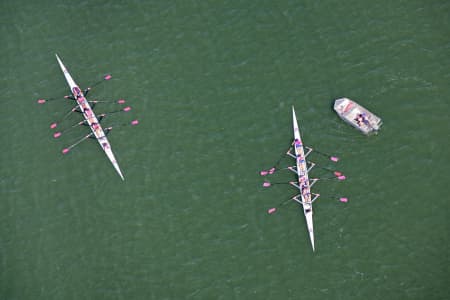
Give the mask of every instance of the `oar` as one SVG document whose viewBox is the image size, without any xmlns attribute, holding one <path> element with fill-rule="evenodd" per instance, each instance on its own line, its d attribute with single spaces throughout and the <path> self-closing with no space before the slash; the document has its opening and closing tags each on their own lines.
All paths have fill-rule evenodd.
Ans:
<svg viewBox="0 0 450 300">
<path fill-rule="evenodd" d="M 293 200 L 293 198 L 290 198 L 285 200 L 276 207 L 273 207 L 267 210 L 268 214 L 272 214 L 276 212 L 277 210 L 278 209 L 284 205 L 289 201 L 287 200 Z M 335 196 L 333 196 L 338 198 L 340 202 L 345 203 L 349 202 L 347 197 Z"/>
<path fill-rule="evenodd" d="M 263 176 L 270 175 L 276 172 L 279 164 L 281 160 L 281 158 L 280 158 L 273 167 L 267 170 L 262 170 L 260 171 L 260 175 Z"/>
<path fill-rule="evenodd" d="M 104 115 L 111 114 L 121 112 L 127 112 L 131 110 L 131 108 L 132 107 L 128 106 L 124 108 L 119 110 L 108 112 L 101 115 Z"/>
<path fill-rule="evenodd" d="M 95 83 L 89 87 L 84 90 L 84 95 L 86 96 L 91 89 L 96 86 L 100 84 L 105 81 L 109 80 L 113 77 L 109 74 L 108 74 L 104 76 L 103 76 L 102 80 L 99 81 Z"/>
<path fill-rule="evenodd" d="M 268 188 L 266 187 L 271 187 L 272 185 L 285 184 L 291 184 L 291 182 L 280 182 L 272 183 L 268 181 L 265 181 L 262 185 L 262 186 Z"/>
<path fill-rule="evenodd" d="M 273 174 L 277 171 L 288 170 L 292 168 L 293 167 L 285 167 L 278 169 L 277 169 L 274 167 L 268 170 L 261 170 L 260 173 L 261 176 L 264 176 Z"/>
<path fill-rule="evenodd" d="M 57 97 L 51 97 L 53 98 L 44 99 L 42 98 L 37 100 L 38 105 L 39 104 L 43 104 L 47 102 L 57 100 L 61 100 L 61 98 Z M 71 99 L 72 96 L 69 96 L 67 95 L 63 97 L 66 99 Z"/>
<path fill-rule="evenodd" d="M 131 107 L 128 106 L 122 109 L 110 112 L 97 115 L 97 120 L 98 118 L 99 122 L 105 117 L 111 114 L 117 113 L 120 112 L 127 112 L 131 110 Z"/>
<path fill-rule="evenodd" d="M 260 175 L 263 176 L 270 175 L 276 172 L 279 165 L 282 159 L 285 158 L 286 154 L 292 149 L 292 146 L 290 146 L 286 152 L 282 154 L 276 162 L 273 167 L 267 170 L 262 170 L 260 171 Z M 285 167 L 284 169 L 286 169 Z"/>
<path fill-rule="evenodd" d="M 110 127 L 106 128 L 107 129 L 112 129 L 116 127 L 129 126 L 127 125 L 135 126 L 139 124 L 139 121 L 136 119 L 128 123 L 125 123 L 114 125 Z"/>
<path fill-rule="evenodd" d="M 333 173 L 333 174 L 337 177 L 345 175 L 341 172 L 336 170 L 334 170 L 324 167 L 321 166 L 316 164 L 315 167 L 317 167 L 322 169 Z"/>
<path fill-rule="evenodd" d="M 96 86 L 104 82 L 105 81 L 107 81 L 111 79 L 112 77 L 112 75 L 110 74 L 105 74 L 107 75 L 103 76 L 102 80 L 100 80 L 92 85 L 87 89 L 91 89 L 91 88 Z"/>
<path fill-rule="evenodd" d="M 123 124 L 126 125 L 130 125 L 134 126 L 139 124 L 139 121 L 136 119 L 132 121 L 128 124 Z"/>
<path fill-rule="evenodd" d="M 285 205 L 291 200 L 292 200 L 292 198 L 288 198 L 290 199 L 287 199 L 280 203 L 278 206 L 274 207 L 271 208 L 267 210 L 268 214 L 272 214 L 276 212 L 277 210 L 278 209 Z"/>
<path fill-rule="evenodd" d="M 311 147 L 306 147 L 308 148 L 319 154 L 328 158 L 332 161 L 334 162 L 338 162 L 339 161 L 339 157 L 333 156 L 330 155 L 319 151 Z"/>
<path fill-rule="evenodd" d="M 82 120 L 84 121 L 81 121 L 75 124 L 70 127 L 63 130 L 59 132 L 54 133 L 53 136 L 55 138 L 59 138 L 62 134 L 63 133 L 69 131 L 74 128 L 80 125 L 84 125 L 83 124 L 87 125 L 87 121 L 86 120 Z"/>
<path fill-rule="evenodd" d="M 343 203 L 347 203 L 348 202 L 348 198 L 347 197 L 343 197 L 334 195 L 335 196 L 331 196 L 331 197 L 336 198 L 341 202 Z"/>
<path fill-rule="evenodd" d="M 260 173 L 261 176 L 264 176 L 275 173 L 276 169 L 276 167 L 272 167 L 271 169 L 267 170 L 261 170 Z"/>
<path fill-rule="evenodd" d="M 326 196 L 321 195 L 322 197 L 323 198 L 336 199 L 343 203 L 347 203 L 349 201 L 347 197 L 345 197 L 337 195 L 327 195 L 329 196 L 325 195 Z"/>
<path fill-rule="evenodd" d="M 342 181 L 346 179 L 346 176 L 344 175 L 336 175 L 336 177 L 324 178 L 314 178 L 309 180 L 335 180 L 336 180 L 336 179 L 340 181 Z"/>
<path fill-rule="evenodd" d="M 51 124 L 50 127 L 51 128 L 53 129 L 56 128 L 58 124 L 64 120 L 73 112 L 78 108 L 78 104 L 77 106 L 73 107 L 62 119 L 58 121 Z"/>
<path fill-rule="evenodd" d="M 99 103 L 113 103 L 124 104 L 126 101 L 124 99 L 120 99 L 116 101 L 105 101 L 97 100 L 90 101 L 88 102 L 96 104 Z"/>
<path fill-rule="evenodd" d="M 93 135 L 93 133 L 91 133 L 85 136 L 81 139 L 76 142 L 68 147 L 63 149 L 62 152 L 63 154 L 67 154 L 69 151 L 80 143 Z"/>
<path fill-rule="evenodd" d="M 105 135 L 109 133 L 113 128 L 124 126 L 131 125 L 131 126 L 135 126 L 139 124 L 139 121 L 138 120 L 134 120 L 129 123 L 125 123 L 112 126 L 108 127 L 103 129 L 105 134 Z"/>
</svg>

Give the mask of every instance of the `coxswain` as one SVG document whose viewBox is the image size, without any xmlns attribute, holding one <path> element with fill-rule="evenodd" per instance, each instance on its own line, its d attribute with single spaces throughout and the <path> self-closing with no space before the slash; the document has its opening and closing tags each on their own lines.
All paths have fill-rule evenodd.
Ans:
<svg viewBox="0 0 450 300">
<path fill-rule="evenodd" d="M 78 87 L 74 87 L 73 90 L 73 94 L 75 95 L 76 99 L 80 98 L 82 97 L 82 93 L 80 89 Z"/>
</svg>

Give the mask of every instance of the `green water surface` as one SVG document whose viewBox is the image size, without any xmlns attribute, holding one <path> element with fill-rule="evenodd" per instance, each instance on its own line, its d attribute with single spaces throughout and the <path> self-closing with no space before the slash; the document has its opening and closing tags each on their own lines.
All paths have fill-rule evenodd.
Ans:
<svg viewBox="0 0 450 300">
<path fill-rule="evenodd" d="M 124 299 L 448 299 L 449 256 L 448 187 L 449 147 L 450 1 L 291 1 L 49 1 L 2 0 L 0 4 L 1 36 L 0 59 L 1 124 L 0 223 L 0 299 Z M 310 156 L 319 165 L 336 168 L 347 175 L 346 182 L 318 181 L 314 190 L 323 196 L 314 204 L 316 252 L 312 252 L 301 207 L 291 202 L 270 216 L 265 212 L 296 193 L 286 184 L 263 190 L 259 170 L 270 167 L 287 148 L 292 138 L 291 106 L 295 106 L 305 143 L 341 157 L 336 166 L 318 154 Z M 80 86 L 87 87 L 109 72 L 114 78 L 90 91 L 89 99 L 109 100 L 126 99 L 133 111 L 105 118 L 105 126 L 140 119 L 140 126 L 115 128 L 108 137 L 126 178 L 123 183 L 95 141 L 85 141 L 64 157 L 60 150 L 87 133 L 88 128 L 79 128 L 55 141 L 48 124 L 61 118 L 74 104 L 63 99 L 39 106 L 35 101 L 42 97 L 60 97 L 68 93 L 67 86 L 53 54 L 58 53 Z M 332 110 L 333 99 L 345 96 L 357 101 L 381 117 L 385 123 L 377 136 L 366 137 L 340 120 Z M 98 104 L 95 109 L 98 113 L 117 109 L 113 104 Z M 272 181 L 290 181 L 294 175 L 281 172 Z M 81 119 L 76 113 L 64 121 L 67 127 Z M 339 203 L 335 196 L 348 196 L 348 204 Z M 319 167 L 310 176 L 328 176 Z"/>
</svg>

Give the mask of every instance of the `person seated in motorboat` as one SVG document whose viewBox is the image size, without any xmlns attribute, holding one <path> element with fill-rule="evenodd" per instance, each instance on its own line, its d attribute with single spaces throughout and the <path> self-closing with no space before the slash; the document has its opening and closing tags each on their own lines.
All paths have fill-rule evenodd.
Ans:
<svg viewBox="0 0 450 300">
<path fill-rule="evenodd" d="M 363 120 L 363 123 L 368 126 L 370 125 L 369 122 L 368 118 L 366 114 L 366 113 L 363 112 L 361 115 Z"/>
<path fill-rule="evenodd" d="M 369 122 L 367 117 L 365 113 L 361 113 L 360 115 L 359 113 L 355 119 L 356 123 L 357 121 L 358 126 L 361 126 L 362 124 L 366 124 L 364 125 L 369 126 Z"/>
</svg>

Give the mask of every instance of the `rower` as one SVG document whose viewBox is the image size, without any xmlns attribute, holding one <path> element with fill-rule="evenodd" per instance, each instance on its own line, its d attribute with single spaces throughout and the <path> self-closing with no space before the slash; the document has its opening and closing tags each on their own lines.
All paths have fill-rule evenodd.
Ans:
<svg viewBox="0 0 450 300">
<path fill-rule="evenodd" d="M 84 112 L 87 118 L 88 116 L 88 118 L 92 117 L 92 112 L 89 108 L 85 107 L 82 108 L 84 108 Z"/>
<path fill-rule="evenodd" d="M 101 133 L 101 128 L 98 123 L 95 122 L 91 124 L 91 126 L 94 131 L 96 136 L 100 136 L 102 132 Z"/>
<path fill-rule="evenodd" d="M 309 191 L 306 184 L 304 184 L 301 186 L 301 190 L 303 197 L 307 197 L 309 195 Z"/>
<path fill-rule="evenodd" d="M 81 90 L 76 86 L 72 89 L 74 96 L 75 94 L 76 99 L 84 97 L 83 96 Z"/>
<path fill-rule="evenodd" d="M 85 118 L 88 120 L 89 124 L 92 124 L 96 122 L 95 116 L 92 111 L 88 108 L 87 108 L 84 110 Z"/>
<path fill-rule="evenodd" d="M 81 105 L 83 109 L 83 111 L 88 110 L 89 109 L 88 105 L 86 101 L 85 101 L 81 103 Z"/>
</svg>

